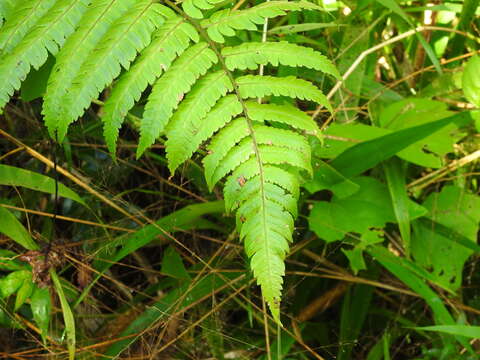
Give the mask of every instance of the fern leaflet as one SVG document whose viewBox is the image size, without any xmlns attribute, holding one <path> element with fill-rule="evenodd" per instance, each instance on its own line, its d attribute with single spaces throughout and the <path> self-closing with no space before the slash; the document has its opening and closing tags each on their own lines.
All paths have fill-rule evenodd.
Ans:
<svg viewBox="0 0 480 360">
<path fill-rule="evenodd" d="M 45 63 L 48 57 L 48 51 L 52 54 L 56 54 L 59 48 L 64 42 L 66 37 L 73 33 L 76 25 L 87 8 L 88 0 L 59 0 L 52 9 L 39 19 L 37 23 L 19 44 L 9 53 L 3 58 L 0 67 L 0 77 L 2 81 L 0 85 L 0 108 L 1 110 L 16 90 L 20 88 L 21 83 L 26 77 L 30 71 L 31 67 L 38 68 Z"/>
<path fill-rule="evenodd" d="M 141 124 L 141 135 L 137 152 L 137 157 L 141 156 L 145 149 L 152 145 L 165 128 L 173 112 L 191 87 L 201 75 L 205 74 L 210 67 L 219 60 L 211 49 L 209 49 L 207 43 L 200 43 L 191 47 L 175 61 L 175 62 L 155 84 L 146 104 L 142 123 Z M 107 127 L 104 131 L 108 131 Z"/>
<path fill-rule="evenodd" d="M 63 138 L 69 124 L 77 119 L 106 86 L 110 84 L 121 72 L 121 67 L 128 69 L 130 64 L 141 50 L 149 44 L 153 30 L 163 24 L 164 20 L 162 13 L 164 7 L 153 0 L 143 0 L 137 2 L 133 8 L 112 24 L 111 31 L 107 32 L 93 51 L 90 56 L 82 65 L 68 93 L 63 97 L 65 104 L 63 108 L 65 114 L 62 120 L 57 124 L 58 138 L 60 142 Z"/>
<path fill-rule="evenodd" d="M 271 1 L 257 5 L 245 10 L 233 10 L 227 9 L 216 12 L 209 18 L 201 21 L 201 26 L 205 28 L 210 38 L 216 42 L 223 43 L 225 40 L 224 36 L 235 36 L 235 30 L 248 30 L 257 31 L 257 24 L 262 24 L 266 18 L 270 18 L 286 14 L 286 11 L 298 11 L 304 9 L 321 10 L 322 8 L 312 3 L 304 1 L 292 2 L 294 1 Z"/>
<path fill-rule="evenodd" d="M 182 2 L 182 7 L 186 14 L 195 19 L 201 19 L 204 17 L 201 10 L 208 10 L 214 8 L 216 4 L 221 4 L 225 0 L 186 0 Z"/>
<path fill-rule="evenodd" d="M 105 103 L 104 110 L 104 114 L 102 118 L 106 128 L 111 130 L 105 133 L 111 154 L 115 154 L 115 144 L 118 134 L 118 130 L 121 126 L 125 117 L 129 111 L 139 99 L 143 91 L 157 79 L 171 64 L 174 59 L 185 51 L 189 45 L 191 40 L 197 42 L 198 40 L 198 34 L 192 26 L 186 23 L 183 19 L 172 15 L 158 31 L 154 33 L 152 42 L 141 54 L 129 71 L 120 77 L 119 81 L 113 88 L 111 95 Z"/>
<path fill-rule="evenodd" d="M 317 51 L 309 48 L 286 42 L 270 42 L 258 43 L 253 42 L 249 43 L 244 43 L 238 46 L 232 47 L 225 47 L 222 51 L 227 66 L 230 70 L 234 70 L 238 69 L 243 70 L 247 69 L 252 70 L 257 69 L 259 65 L 265 65 L 269 63 L 276 67 L 280 64 L 295 67 L 302 66 L 320 71 L 334 76 L 340 78 L 338 71 L 334 65 L 327 58 Z"/>
<path fill-rule="evenodd" d="M 44 16 L 55 3 L 55 0 L 36 0 L 38 1 L 24 2 L 19 2 L 15 7 L 9 2 L 1 2 L 0 5 L 4 15 L 0 15 L 0 17 L 6 17 L 11 12 L 11 18 L 0 34 L 0 54 L 4 55 L 10 52 L 24 37 L 31 28 L 35 25 L 38 20 Z"/>
<path fill-rule="evenodd" d="M 65 105 L 65 96 L 70 90 L 73 81 L 78 74 L 81 67 L 105 35 L 111 28 L 112 24 L 128 11 L 130 11 L 136 0 L 96 0 L 89 8 L 82 19 L 77 30 L 66 42 L 63 48 L 56 57 L 56 61 L 47 85 L 47 89 L 44 98 L 43 110 L 44 120 L 53 138 L 55 132 L 62 124 L 66 112 Z"/>
</svg>

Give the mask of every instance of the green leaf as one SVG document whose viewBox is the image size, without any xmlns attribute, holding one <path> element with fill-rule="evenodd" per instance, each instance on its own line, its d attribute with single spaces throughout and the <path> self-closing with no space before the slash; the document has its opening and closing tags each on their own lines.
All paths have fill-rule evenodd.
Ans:
<svg viewBox="0 0 480 360">
<path fill-rule="evenodd" d="M 435 326 L 416 327 L 413 329 L 424 331 L 431 331 L 438 332 L 455 335 L 462 336 L 469 338 L 476 339 L 480 338 L 480 326 L 464 325 L 439 325 Z"/>
<path fill-rule="evenodd" d="M 10 238 L 20 245 L 29 250 L 37 250 L 39 247 L 33 240 L 28 232 L 24 227 L 11 212 L 4 208 L 0 206 L 0 233 L 2 233 Z"/>
<path fill-rule="evenodd" d="M 20 93 L 22 100 L 26 102 L 42 97 L 45 92 L 47 84 L 48 79 L 51 73 L 53 67 L 55 63 L 55 59 L 53 56 L 49 56 L 46 62 L 37 70 L 31 71 L 21 86 Z"/>
<path fill-rule="evenodd" d="M 118 131 L 128 112 L 139 99 L 148 85 L 152 85 L 162 74 L 166 70 L 170 67 L 172 61 L 184 52 L 190 44 L 190 40 L 198 42 L 198 34 L 191 24 L 185 23 L 185 19 L 172 15 L 157 31 L 153 33 L 153 38 L 151 44 L 146 47 L 129 70 L 121 76 L 113 88 L 110 96 L 105 102 L 102 120 L 104 124 L 106 139 L 111 153 L 115 155 L 115 145 L 118 135 Z"/>
<path fill-rule="evenodd" d="M 186 0 L 182 2 L 182 7 L 186 14 L 191 17 L 195 19 L 201 19 L 204 17 L 201 10 L 209 10 L 213 8 L 218 4 L 220 4 L 226 0 Z"/>
<path fill-rule="evenodd" d="M 46 337 L 48 333 L 50 318 L 51 320 L 51 314 L 52 308 L 50 292 L 48 288 L 41 289 L 37 287 L 35 287 L 30 303 L 31 308 L 33 317 L 41 332 L 42 337 L 45 344 Z"/>
<path fill-rule="evenodd" d="M 170 172 L 173 174 L 179 165 L 191 157 L 193 150 L 190 146 L 192 140 L 200 130 L 202 126 L 202 120 L 219 99 L 227 94 L 227 92 L 233 90 L 233 86 L 227 74 L 222 70 L 211 73 L 202 78 L 192 89 L 187 97 L 180 105 L 172 117 L 166 128 L 166 134 L 168 139 L 165 144 Z"/>
<path fill-rule="evenodd" d="M 378 121 L 381 126 L 395 131 L 433 122 L 453 115 L 453 112 L 447 110 L 447 104 L 437 101 L 418 98 L 412 98 L 398 101 L 385 108 L 381 113 Z M 399 154 L 403 159 L 425 167 L 438 168 L 442 166 L 443 158 L 446 154 L 453 151 L 455 142 L 459 140 L 465 135 L 457 131 L 457 126 L 452 123 L 426 137 L 411 147 L 404 150 Z"/>
<path fill-rule="evenodd" d="M 313 101 L 325 107 L 332 112 L 333 110 L 328 100 L 321 90 L 308 81 L 290 76 L 288 77 L 281 78 L 270 76 L 246 75 L 236 79 L 239 89 L 240 95 L 244 98 L 259 98 L 272 95 L 277 96 L 286 96 L 303 100 L 308 100 Z"/>
<path fill-rule="evenodd" d="M 183 98 L 200 76 L 205 74 L 210 67 L 218 61 L 217 57 L 213 51 L 209 48 L 207 43 L 201 42 L 191 47 L 182 54 L 155 84 L 149 97 L 146 105 L 140 130 L 141 134 L 137 151 L 137 158 L 139 158 L 148 147 L 152 145 L 155 141 L 165 129 L 174 111 Z M 106 133 L 106 138 L 114 140 L 117 138 Z M 105 129 L 106 132 L 111 130 Z"/>
<path fill-rule="evenodd" d="M 423 298 L 431 308 L 434 314 L 435 322 L 439 324 L 454 324 L 454 320 L 438 294 L 433 291 L 410 267 L 411 263 L 407 260 L 393 254 L 383 247 L 377 246 L 373 246 L 366 249 L 367 252 L 372 256 L 383 266 Z"/>
<path fill-rule="evenodd" d="M 32 28 L 52 7 L 55 4 L 56 0 L 37 0 L 35 1 L 25 1 L 23 2 L 17 1 L 17 4 L 12 4 L 8 1 L 2 1 L 0 4 L 5 14 L 5 16 L 10 13 L 10 18 L 0 32 L 0 55 L 4 56 L 12 51 L 22 40 L 25 36 Z"/>
<path fill-rule="evenodd" d="M 17 311 L 25 302 L 31 295 L 34 289 L 34 283 L 32 282 L 31 273 L 30 274 L 29 278 L 28 278 L 24 280 L 22 285 L 21 286 L 18 290 L 17 295 L 15 301 L 14 310 Z"/>
<path fill-rule="evenodd" d="M 411 231 L 410 216 L 408 209 L 409 198 L 407 192 L 405 177 L 405 172 L 399 159 L 393 158 L 387 161 L 383 164 L 384 170 L 391 199 L 395 215 L 400 231 L 406 256 L 410 258 Z"/>
<path fill-rule="evenodd" d="M 24 262 L 17 260 L 18 254 L 12 251 L 11 251 L 4 249 L 0 249 L 0 270 L 5 271 L 11 271 L 22 270 L 27 269 L 27 264 Z"/>
<path fill-rule="evenodd" d="M 28 30 L 24 29 L 26 34 L 22 41 L 11 50 L 7 55 L 3 56 L 0 65 L 0 78 L 4 80 L 0 84 L 0 110 L 2 109 L 14 92 L 20 88 L 21 83 L 26 77 L 32 68 L 39 69 L 46 61 L 48 57 L 48 52 L 55 55 L 64 42 L 66 37 L 73 33 L 76 25 L 86 10 L 89 0 L 60 0 L 37 21 L 34 27 Z"/>
<path fill-rule="evenodd" d="M 474 251 L 461 243 L 460 238 L 466 238 L 475 245 L 477 241 L 478 225 L 480 221 L 480 198 L 460 188 L 452 186 L 445 186 L 440 193 L 432 193 L 422 205 L 429 210 L 427 217 L 435 223 L 423 222 L 414 222 L 414 235 L 412 239 L 412 256 L 418 264 L 426 269 L 436 278 L 436 282 L 456 290 L 461 286 L 464 264 Z M 454 231 L 447 233 L 436 229 L 435 222 Z"/>
<path fill-rule="evenodd" d="M 0 164 L 0 185 L 17 186 L 26 187 L 26 188 L 51 194 L 55 194 L 55 180 L 44 175 L 27 170 L 7 165 Z M 63 197 L 68 198 L 86 206 L 86 205 L 83 199 L 73 191 L 64 185 L 60 183 L 58 185 L 58 194 Z"/>
<path fill-rule="evenodd" d="M 115 21 L 112 25 L 110 31 L 106 32 L 78 70 L 70 88 L 63 98 L 62 117 L 48 127 L 53 139 L 56 131 L 58 132 L 58 142 L 62 141 L 67 131 L 68 125 L 81 116 L 92 100 L 96 99 L 102 90 L 120 75 L 122 68 L 129 69 L 131 63 L 140 51 L 150 44 L 152 32 L 164 23 L 164 6 L 153 0 L 141 0 L 136 2 L 133 8 Z"/>
<path fill-rule="evenodd" d="M 469 112 L 463 112 L 443 119 L 397 131 L 393 133 L 382 136 L 378 138 L 355 145 L 347 149 L 329 164 L 346 177 L 352 177 L 360 174 L 394 155 L 408 146 L 428 136 L 453 122 L 460 123 L 471 119 Z M 339 180 L 333 179 L 327 179 L 333 184 Z"/>
<path fill-rule="evenodd" d="M 253 70 L 257 69 L 260 65 L 272 64 L 274 66 L 285 65 L 293 67 L 298 67 L 302 66 L 313 69 L 332 75 L 338 79 L 341 77 L 338 71 L 331 61 L 319 52 L 309 48 L 286 42 L 247 42 L 234 47 L 226 47 L 222 49 L 222 54 L 225 58 L 226 66 L 231 70 L 239 69 L 244 70 L 246 69 Z"/>
<path fill-rule="evenodd" d="M 372 227 L 379 228 L 383 228 L 387 222 L 396 222 L 396 219 L 387 187 L 383 184 L 371 177 L 360 177 L 352 179 L 361 189 L 348 197 L 340 198 L 335 195 L 330 202 L 316 202 L 313 207 L 309 216 L 309 221 L 310 227 L 319 237 L 328 242 L 340 240 L 349 232 L 364 234 L 368 233 Z M 425 209 L 410 200 L 408 206 L 409 213 L 411 218 L 416 218 L 425 214 Z"/>
<path fill-rule="evenodd" d="M 273 1 L 269 2 L 265 2 L 244 10 L 235 10 L 227 9 L 216 12 L 209 18 L 201 21 L 201 26 L 206 28 L 208 34 L 211 39 L 222 44 L 225 40 L 224 36 L 235 36 L 235 30 L 257 30 L 257 24 L 263 24 L 265 19 L 287 14 L 286 11 L 298 11 L 303 9 L 318 10 L 323 10 L 322 8 L 309 2 L 303 1 Z"/>
<path fill-rule="evenodd" d="M 186 269 L 184 265 L 181 257 L 178 253 L 173 246 L 169 246 L 166 250 L 163 257 L 161 270 L 162 274 L 173 277 L 179 279 L 188 280 L 192 280 Z"/>
<path fill-rule="evenodd" d="M 67 345 L 69 356 L 69 360 L 74 360 L 76 351 L 76 337 L 74 316 L 64 292 L 64 290 L 60 280 L 58 276 L 54 270 L 50 268 L 50 275 L 55 289 L 59 298 L 65 326 L 65 330 L 67 335 Z"/>
<path fill-rule="evenodd" d="M 463 74 L 463 89 L 465 96 L 471 103 L 480 108 L 480 56 L 475 55 L 468 61 L 465 67 Z"/>
<path fill-rule="evenodd" d="M 12 272 L 5 277 L 0 280 L 0 298 L 6 298 L 10 296 L 16 292 L 20 289 L 24 282 L 31 282 L 31 272 L 28 270 L 21 270 Z"/>
<path fill-rule="evenodd" d="M 108 32 L 112 24 L 133 7 L 135 0 L 97 0 L 94 6 L 90 6 L 82 19 L 77 30 L 67 40 L 64 46 L 57 55 L 55 64 L 48 82 L 46 93 L 44 97 L 43 109 L 44 121 L 51 134 L 55 136 L 55 130 L 59 127 L 65 113 L 64 108 L 64 100 L 72 86 L 72 83 L 79 72 L 82 66 L 87 60 L 91 52 L 97 47 L 101 40 Z"/>
</svg>

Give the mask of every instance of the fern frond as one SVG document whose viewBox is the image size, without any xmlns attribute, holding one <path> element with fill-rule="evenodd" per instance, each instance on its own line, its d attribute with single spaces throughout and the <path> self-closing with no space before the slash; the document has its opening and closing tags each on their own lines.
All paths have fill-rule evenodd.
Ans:
<svg viewBox="0 0 480 360">
<path fill-rule="evenodd" d="M 198 43 L 187 50 L 179 57 L 165 73 L 154 85 L 145 108 L 140 130 L 140 135 L 139 145 L 137 149 L 137 158 L 141 156 L 146 149 L 153 144 L 163 131 L 174 111 L 184 96 L 200 76 L 206 73 L 209 68 L 218 61 L 217 57 L 213 51 L 209 48 L 207 43 Z M 116 135 L 113 137 L 110 129 L 105 128 L 105 135 L 107 139 L 116 139 Z M 114 146 L 114 141 L 108 146 Z"/>
<path fill-rule="evenodd" d="M 207 184 L 212 186 L 216 183 L 214 175 L 223 166 L 228 169 L 230 159 L 244 158 L 244 151 L 253 155 L 253 149 L 247 141 L 235 148 L 233 147 L 242 140 L 250 135 L 249 129 L 245 118 L 240 118 L 235 120 L 225 127 L 213 138 L 208 148 L 209 154 L 204 159 L 205 175 L 207 179 Z M 304 153 L 308 160 L 310 151 L 309 146 L 304 137 L 294 132 L 256 124 L 253 127 L 257 144 L 265 144 L 267 145 L 286 148 Z M 228 158 L 226 153 L 230 153 Z"/>
<path fill-rule="evenodd" d="M 311 135 L 316 136 L 320 134 L 320 130 L 316 122 L 309 116 L 297 108 L 290 105 L 262 104 L 252 101 L 247 101 L 246 104 L 250 118 L 255 121 L 272 121 L 282 123 L 290 126 L 295 129 L 302 130 Z"/>
<path fill-rule="evenodd" d="M 81 67 L 90 56 L 90 54 L 98 45 L 101 40 L 110 29 L 112 24 L 123 15 L 132 8 L 136 1 L 132 0 L 96 0 L 88 9 L 74 34 L 68 38 L 64 46 L 56 57 L 56 62 L 52 70 L 47 86 L 42 111 L 45 123 L 52 137 L 55 138 L 54 133 L 63 121 L 65 112 L 65 103 L 64 98 L 70 90 L 72 86 L 72 82 L 78 74 Z"/>
<path fill-rule="evenodd" d="M 60 47 L 68 36 L 74 31 L 76 25 L 86 10 L 89 0 L 61 0 L 56 2 L 55 6 L 39 19 L 36 24 L 16 47 L 2 59 L 0 66 L 0 79 L 2 79 L 0 86 L 0 108 L 1 110 L 16 90 L 20 88 L 21 82 L 26 78 L 32 67 L 37 69 L 44 64 L 48 57 L 48 52 L 55 55 Z"/>
<path fill-rule="evenodd" d="M 310 149 L 303 137 L 292 132 L 285 131 L 282 135 L 282 129 L 277 129 L 269 127 L 265 129 L 261 126 L 254 126 L 255 136 L 262 161 L 266 164 L 283 164 L 297 167 L 311 173 L 312 171 L 310 160 Z M 212 153 L 208 155 L 204 158 L 205 175 L 207 183 L 211 189 L 217 182 L 231 172 L 238 166 L 256 154 L 254 143 L 250 137 L 241 141 L 237 146 L 228 149 L 224 156 L 223 152 L 228 144 L 223 144 L 219 142 L 215 142 L 216 146 Z M 214 150 L 222 151 L 220 156 L 216 155 Z M 227 139 L 231 144 L 231 139 Z"/>
<path fill-rule="evenodd" d="M 223 96 L 229 91 L 233 90 L 233 86 L 227 74 L 223 70 L 219 70 L 204 77 L 197 83 L 188 96 L 181 104 L 173 116 L 166 129 L 167 138 L 166 147 L 167 157 L 170 171 L 173 173 L 180 164 L 191 157 L 192 153 L 188 149 L 191 142 L 201 127 L 201 120 L 215 104 L 219 98 Z"/>
<path fill-rule="evenodd" d="M 91 52 L 88 58 L 82 65 L 69 91 L 64 98 L 65 104 L 63 108 L 64 116 L 57 125 L 58 140 L 62 141 L 69 124 L 76 120 L 90 104 L 93 99 L 97 98 L 101 91 L 115 79 L 120 73 L 122 68 L 129 69 L 130 64 L 141 50 L 145 48 L 150 42 L 152 32 L 164 23 L 164 6 L 159 4 L 154 0 L 143 0 L 137 2 L 133 8 L 113 23 L 110 29 L 99 42 L 97 47 Z"/>
<path fill-rule="evenodd" d="M 182 7 L 186 14 L 193 18 L 197 19 L 201 19 L 204 17 L 201 10 L 207 10 L 211 9 L 215 7 L 215 5 L 220 4 L 226 0 L 186 0 L 182 2 Z"/>
<path fill-rule="evenodd" d="M 111 95 L 105 103 L 103 110 L 104 112 L 102 119 L 105 128 L 111 129 L 108 133 L 107 143 L 112 154 L 115 154 L 115 146 L 118 130 L 121 126 L 125 117 L 129 111 L 139 99 L 142 93 L 148 85 L 152 85 L 155 81 L 171 64 L 174 59 L 185 51 L 189 45 L 191 41 L 198 42 L 199 38 L 198 34 L 195 29 L 181 18 L 176 16 L 172 12 L 172 16 L 167 20 L 163 26 L 154 33 L 152 42 L 140 55 L 132 66 L 129 71 L 122 75 L 113 88 Z"/>
<path fill-rule="evenodd" d="M 229 9 L 221 10 L 215 13 L 209 18 L 201 21 L 201 26 L 205 28 L 210 38 L 214 41 L 221 43 L 225 41 L 224 36 L 235 36 L 235 30 L 257 30 L 257 24 L 262 24 L 266 18 L 270 18 L 286 14 L 287 11 L 298 11 L 303 9 L 318 10 L 324 9 L 312 3 L 304 1 L 271 1 L 262 3 L 245 10 L 233 10 Z"/>
<path fill-rule="evenodd" d="M 246 254 L 250 259 L 250 266 L 256 279 L 262 290 L 262 294 L 270 308 L 274 318 L 279 322 L 279 305 L 285 269 L 284 260 L 289 248 L 289 244 L 292 240 L 291 235 L 293 231 L 293 218 L 291 214 L 284 210 L 284 208 L 272 200 L 263 192 L 258 196 L 254 196 L 244 203 L 237 212 L 238 221 L 241 225 L 240 239 L 244 241 Z"/>
<path fill-rule="evenodd" d="M 37 0 L 33 1 L 13 3 L 9 1 L 2 1 L 0 4 L 0 9 L 1 11 L 0 18 L 6 16 L 11 13 L 11 18 L 2 29 L 0 33 L 0 55 L 4 55 L 10 52 L 23 38 L 31 28 L 35 25 L 38 20 L 44 16 L 55 3 L 55 0 Z"/>
<path fill-rule="evenodd" d="M 207 140 L 218 130 L 230 122 L 233 117 L 240 114 L 243 110 L 241 105 L 236 96 L 237 95 L 229 95 L 219 100 L 216 104 L 202 121 L 202 125 L 188 147 L 188 151 L 194 152 L 203 142 Z"/>
<path fill-rule="evenodd" d="M 222 50 L 222 54 L 225 58 L 226 66 L 232 71 L 238 69 L 243 70 L 247 69 L 252 70 L 256 69 L 261 65 L 271 64 L 276 67 L 280 64 L 295 67 L 301 66 L 320 71 L 332 75 L 338 79 L 340 75 L 335 67 L 328 58 L 313 49 L 283 41 L 281 42 L 249 42 L 233 47 L 226 47 Z"/>
<path fill-rule="evenodd" d="M 251 158 L 240 166 L 228 177 L 224 187 L 224 192 L 225 208 L 229 213 L 239 206 L 238 200 L 241 192 L 247 181 L 259 175 L 259 169 L 258 164 L 255 158 Z M 300 185 L 298 177 L 293 173 L 281 167 L 270 165 L 265 165 L 262 169 L 264 174 L 264 178 L 267 183 L 272 183 L 277 185 L 297 199 L 299 198 L 299 193 Z"/>
<path fill-rule="evenodd" d="M 306 100 L 314 101 L 332 111 L 332 108 L 328 100 L 321 90 L 320 90 L 311 83 L 305 80 L 296 78 L 291 76 L 288 77 L 278 78 L 271 76 L 245 75 L 247 76 L 240 77 L 236 80 L 239 87 L 240 95 L 244 98 L 260 98 L 273 95 L 276 96 L 286 96 Z"/>
</svg>

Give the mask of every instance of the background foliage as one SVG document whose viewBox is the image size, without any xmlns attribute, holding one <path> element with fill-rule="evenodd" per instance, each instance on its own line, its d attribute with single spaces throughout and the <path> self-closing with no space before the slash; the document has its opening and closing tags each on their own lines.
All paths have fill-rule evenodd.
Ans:
<svg viewBox="0 0 480 360">
<path fill-rule="evenodd" d="M 478 173 L 480 114 L 479 0 L 437 2 L 381 0 L 304 2 L 187 0 L 183 2 L 128 1 L 0 0 L 0 107 L 0 147 L 0 355 L 6 358 L 34 358 L 315 359 L 477 359 L 479 344 L 478 231 L 480 212 Z"/>
</svg>

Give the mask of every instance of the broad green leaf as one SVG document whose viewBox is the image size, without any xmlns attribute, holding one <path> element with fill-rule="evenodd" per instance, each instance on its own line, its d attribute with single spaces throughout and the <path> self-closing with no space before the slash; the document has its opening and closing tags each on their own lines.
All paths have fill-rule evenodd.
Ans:
<svg viewBox="0 0 480 360">
<path fill-rule="evenodd" d="M 480 56 L 475 55 L 468 61 L 465 67 L 463 74 L 463 90 L 466 98 L 473 104 L 477 107 L 480 107 Z"/>
<path fill-rule="evenodd" d="M 352 177 L 360 174 L 394 155 L 408 146 L 428 136 L 453 122 L 460 123 L 471 120 L 469 112 L 462 112 L 446 118 L 428 123 L 397 131 L 363 143 L 357 144 L 347 149 L 329 164 L 346 177 Z M 339 180 L 333 179 L 328 179 L 332 185 Z"/>
<path fill-rule="evenodd" d="M 337 197 L 342 198 L 347 197 L 356 192 L 359 188 L 358 184 L 355 183 L 344 176 L 326 162 L 319 159 L 314 159 L 314 175 L 312 180 L 303 184 L 303 187 L 307 189 L 312 194 L 321 190 L 327 189 L 332 191 Z"/>
<path fill-rule="evenodd" d="M 48 333 L 50 318 L 51 320 L 51 314 L 52 308 L 50 292 L 48 288 L 41 289 L 35 286 L 30 302 L 33 317 L 41 332 L 44 343 Z"/>
<path fill-rule="evenodd" d="M 454 113 L 447 110 L 447 104 L 437 101 L 427 99 L 415 98 L 409 98 L 394 103 L 384 109 L 381 113 L 378 120 L 381 127 L 396 131 L 409 128 L 423 124 L 427 124 L 453 115 Z M 415 147 L 409 147 L 398 154 L 406 160 L 425 167 L 438 168 L 443 165 L 443 157 L 448 153 L 453 151 L 453 145 L 465 135 L 458 130 L 456 125 L 452 123 L 426 137 L 417 143 Z"/>
<path fill-rule="evenodd" d="M 440 193 L 432 193 L 422 205 L 429 210 L 427 217 L 433 221 L 429 226 L 433 226 L 437 223 L 453 230 L 454 232 L 447 234 L 437 231 L 435 227 L 427 227 L 428 223 L 414 222 L 414 235 L 412 239 L 412 256 L 419 265 L 430 271 L 432 275 L 436 277 L 436 282 L 457 290 L 462 284 L 462 274 L 465 262 L 474 252 L 457 241 L 456 237 L 448 238 L 455 235 L 466 238 L 475 244 L 477 240 L 478 226 L 480 219 L 480 197 L 470 194 L 463 189 L 452 186 L 445 186 Z"/>
<path fill-rule="evenodd" d="M 319 237 L 328 242 L 340 240 L 348 233 L 352 232 L 360 234 L 366 234 L 371 227 L 379 228 L 383 228 L 387 222 L 396 222 L 396 219 L 387 187 L 383 184 L 371 177 L 360 177 L 351 179 L 360 186 L 359 190 L 348 197 L 340 198 L 335 194 L 330 202 L 321 201 L 315 203 L 309 216 L 309 221 L 310 227 Z M 408 204 L 409 213 L 411 218 L 416 218 L 425 214 L 425 210 L 422 207 L 410 200 Z"/>
<path fill-rule="evenodd" d="M 358 245 L 357 243 L 354 248 L 350 250 L 342 249 L 342 251 L 348 259 L 351 268 L 354 274 L 357 274 L 359 271 L 367 269 L 363 255 L 364 250 L 370 246 L 384 241 L 383 232 L 371 230 L 367 232 L 362 234 L 361 235 Z"/>
<path fill-rule="evenodd" d="M 24 227 L 11 212 L 4 208 L 0 206 L 0 232 L 7 236 L 16 242 L 20 245 L 29 250 L 37 250 L 38 246 L 33 240 L 28 232 Z"/>
<path fill-rule="evenodd" d="M 63 287 L 59 278 L 55 271 L 52 269 L 50 269 L 50 275 L 55 289 L 59 298 L 64 321 L 65 328 L 67 339 L 67 345 L 69 357 L 69 360 L 75 360 L 76 344 L 76 336 L 74 315 L 66 297 Z"/>
<path fill-rule="evenodd" d="M 27 170 L 7 165 L 0 164 L 0 185 L 19 186 L 51 194 L 55 194 L 55 180 L 51 178 L 41 174 Z M 68 198 L 86 206 L 85 201 L 73 191 L 64 185 L 60 183 L 58 185 L 58 194 L 63 197 Z"/>
<path fill-rule="evenodd" d="M 0 280 L 0 298 L 6 298 L 18 291 L 25 281 L 31 281 L 31 272 L 28 270 L 20 270 L 18 271 L 12 272 L 5 277 Z"/>
<path fill-rule="evenodd" d="M 47 82 L 54 64 L 55 64 L 55 59 L 53 56 L 49 56 L 47 60 L 38 70 L 34 70 L 30 72 L 25 80 L 22 84 L 20 91 L 20 94 L 23 101 L 27 102 L 41 97 L 45 92 L 47 86 Z"/>
</svg>

